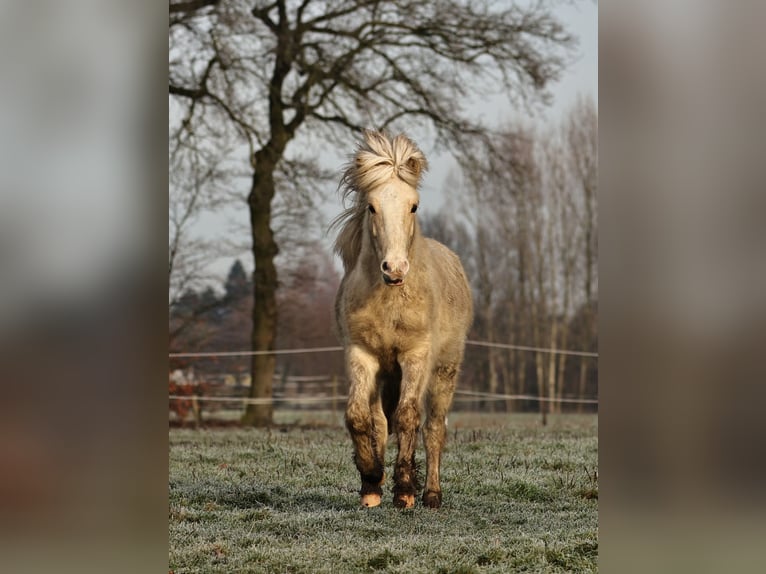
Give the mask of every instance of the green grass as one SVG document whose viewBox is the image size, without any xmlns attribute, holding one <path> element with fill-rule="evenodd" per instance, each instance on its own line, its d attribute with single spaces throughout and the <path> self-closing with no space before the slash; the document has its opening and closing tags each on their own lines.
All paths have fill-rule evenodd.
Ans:
<svg viewBox="0 0 766 574">
<path fill-rule="evenodd" d="M 598 551 L 597 528 L 598 519 L 597 418 L 592 415 L 565 415 L 550 417 L 548 426 L 540 427 L 538 416 L 451 414 L 448 443 L 442 466 L 443 507 L 435 511 L 420 507 L 406 511 L 394 509 L 388 480 L 382 506 L 368 510 L 358 507 L 358 476 L 352 462 L 351 443 L 336 414 L 277 413 L 277 422 L 285 426 L 269 430 L 246 429 L 170 430 L 170 506 L 169 510 L 170 568 L 175 574 L 198 572 L 326 573 L 418 572 L 451 574 L 495 572 L 596 572 Z M 387 475 L 392 475 L 393 440 L 389 445 Z M 417 455 L 422 465 L 422 446 Z"/>
</svg>

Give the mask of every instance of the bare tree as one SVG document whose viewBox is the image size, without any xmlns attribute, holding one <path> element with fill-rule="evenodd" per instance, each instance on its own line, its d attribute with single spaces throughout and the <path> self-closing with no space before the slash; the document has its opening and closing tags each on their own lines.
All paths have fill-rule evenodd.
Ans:
<svg viewBox="0 0 766 574">
<path fill-rule="evenodd" d="M 295 139 L 313 137 L 313 143 L 330 141 L 348 149 L 349 133 L 368 127 L 396 129 L 433 126 L 438 142 L 456 151 L 470 139 L 486 133 L 486 128 L 470 120 L 461 106 L 469 97 L 505 90 L 515 101 L 530 103 L 547 99 L 546 86 L 560 75 L 573 40 L 543 2 L 515 4 L 445 0 L 426 1 L 336 0 L 325 2 L 307 0 L 219 0 L 171 2 L 170 37 L 170 93 L 177 105 L 178 119 L 171 145 L 188 145 L 201 140 L 240 141 L 247 150 L 244 158 L 252 172 L 247 203 L 250 216 L 251 245 L 255 266 L 252 347 L 256 351 L 273 350 L 276 338 L 278 277 L 275 259 L 279 251 L 272 223 L 281 163 L 293 156 L 287 146 Z M 252 394 L 256 397 L 270 397 L 275 361 L 273 354 L 254 356 Z M 272 421 L 272 405 L 251 405 L 244 418 L 245 424 L 266 425 Z"/>
<path fill-rule="evenodd" d="M 188 309 L 182 313 L 173 313 L 174 309 L 183 303 L 193 292 L 202 290 L 217 278 L 211 275 L 208 267 L 221 255 L 219 247 L 214 241 L 194 234 L 194 226 L 203 212 L 214 210 L 220 205 L 231 175 L 223 161 L 225 150 L 212 150 L 201 147 L 186 146 L 174 149 L 170 157 L 169 184 L 169 243 L 168 247 L 169 305 L 171 311 L 170 340 L 171 348 L 179 335 L 217 305 L 215 301 L 194 306 L 193 312 Z"/>
<path fill-rule="evenodd" d="M 281 285 L 278 297 L 280 324 L 278 339 L 280 345 L 289 348 L 303 348 L 337 346 L 337 341 L 331 327 L 335 315 L 334 302 L 335 294 L 340 283 L 340 276 L 333 264 L 331 255 L 323 248 L 315 243 L 299 250 L 291 264 L 281 275 Z M 319 375 L 338 376 L 343 373 L 343 353 L 310 354 L 284 355 L 278 359 L 278 370 L 286 377 L 290 375 Z"/>
<path fill-rule="evenodd" d="M 509 125 L 493 137 L 491 146 L 495 153 L 475 153 L 473 157 L 484 157 L 484 161 L 475 161 L 463 168 L 469 183 L 467 192 L 473 199 L 472 215 L 468 217 L 475 229 L 469 260 L 473 266 L 473 286 L 476 303 L 478 336 L 489 341 L 500 340 L 522 345 L 560 349 L 569 347 L 572 322 L 577 318 L 576 336 L 596 326 L 590 320 L 588 297 L 597 297 L 593 280 L 595 248 L 593 244 L 595 203 L 595 195 L 585 190 L 579 166 L 583 157 L 593 157 L 592 151 L 581 146 L 595 144 L 595 139 L 572 138 L 572 115 L 584 116 L 579 105 L 563 122 L 543 131 L 522 125 Z M 537 392 L 539 399 L 561 399 L 571 376 L 567 378 L 567 356 L 562 354 L 537 352 L 533 354 L 514 351 L 507 353 L 487 353 L 486 368 L 487 388 L 491 393 L 503 385 L 507 394 Z M 542 413 L 560 412 L 560 403 L 540 400 Z M 575 342 L 587 349 L 593 339 L 591 335 Z M 581 395 L 584 378 L 581 372 L 579 391 Z M 510 410 L 514 405 L 509 402 L 505 406 Z"/>
<path fill-rule="evenodd" d="M 581 244 L 584 257 L 583 274 L 585 344 L 589 344 L 596 339 L 596 319 L 594 311 L 597 294 L 598 223 L 597 218 L 598 146 L 598 112 L 593 98 L 580 97 L 568 116 L 566 126 L 566 131 L 573 185 L 581 199 L 581 216 L 577 219 L 581 230 Z M 578 396 L 584 396 L 587 379 L 587 371 L 590 361 L 584 358 L 580 362 L 580 372 L 578 388 Z"/>
<path fill-rule="evenodd" d="M 560 136 L 560 129 L 552 129 L 542 143 L 546 193 L 548 208 L 552 216 L 552 224 L 549 231 L 550 269 L 553 305 L 556 311 L 551 314 L 552 329 L 551 344 L 553 348 L 568 349 L 577 265 L 581 255 L 576 191 L 572 187 L 568 148 Z M 549 369 L 549 395 L 553 398 L 562 399 L 564 390 L 567 361 L 567 354 L 551 354 Z M 561 412 L 561 403 L 550 402 L 552 411 Z"/>
</svg>

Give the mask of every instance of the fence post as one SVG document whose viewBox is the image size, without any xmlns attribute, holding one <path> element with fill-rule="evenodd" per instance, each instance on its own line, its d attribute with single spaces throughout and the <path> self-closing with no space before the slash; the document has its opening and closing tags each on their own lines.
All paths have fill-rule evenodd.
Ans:
<svg viewBox="0 0 766 574">
<path fill-rule="evenodd" d="M 332 407 L 333 415 L 337 415 L 337 376 L 338 375 L 334 374 L 331 379 L 332 391 Z"/>
<path fill-rule="evenodd" d="M 198 392 L 199 391 L 195 390 L 191 398 L 191 402 L 194 419 L 195 428 L 199 428 L 201 424 L 202 417 L 200 404 L 198 400 Z"/>
</svg>

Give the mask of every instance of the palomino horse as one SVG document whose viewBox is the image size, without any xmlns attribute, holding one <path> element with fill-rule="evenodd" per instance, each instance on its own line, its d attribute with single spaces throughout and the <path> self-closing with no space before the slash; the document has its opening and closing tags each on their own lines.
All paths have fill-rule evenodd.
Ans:
<svg viewBox="0 0 766 574">
<path fill-rule="evenodd" d="M 332 224 L 341 228 L 334 245 L 346 270 L 336 298 L 337 327 L 344 347 L 349 390 L 345 421 L 355 449 L 355 462 L 361 476 L 361 505 L 371 507 L 381 504 L 386 444 L 390 431 L 397 436 L 398 450 L 394 472 L 394 506 L 402 508 L 414 507 L 418 484 L 415 465 L 415 448 L 422 415 L 426 415 L 422 432 L 426 453 L 426 482 L 422 500 L 425 507 L 440 508 L 442 497 L 439 475 L 441 454 L 446 436 L 446 416 L 451 403 L 464 353 L 465 338 L 472 321 L 472 300 L 468 283 L 458 257 L 445 246 L 421 235 L 416 213 L 420 201 L 417 186 L 427 165 L 424 155 L 413 142 L 401 134 L 392 139 L 380 133 L 368 130 L 341 182 L 343 201 L 352 198 L 352 204 Z"/>
</svg>

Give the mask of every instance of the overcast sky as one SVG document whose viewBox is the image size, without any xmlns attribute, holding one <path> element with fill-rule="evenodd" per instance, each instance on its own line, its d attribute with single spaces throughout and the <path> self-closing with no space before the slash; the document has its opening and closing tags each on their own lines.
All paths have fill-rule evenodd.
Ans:
<svg viewBox="0 0 766 574">
<path fill-rule="evenodd" d="M 575 61 L 559 81 L 551 87 L 553 101 L 550 107 L 536 117 L 528 115 L 527 111 L 514 109 L 508 101 L 501 97 L 482 102 L 471 111 L 490 125 L 498 125 L 520 119 L 541 124 L 556 121 L 573 105 L 579 94 L 590 95 L 598 102 L 598 5 L 596 1 L 585 1 L 574 4 L 564 3 L 556 9 L 566 27 L 577 37 L 579 42 Z M 430 169 L 425 176 L 421 190 L 423 213 L 437 211 L 444 201 L 442 190 L 450 171 L 456 168 L 456 162 L 447 154 L 438 154 L 426 144 L 419 142 L 429 160 Z M 204 214 L 195 227 L 195 233 L 210 239 L 232 239 L 232 236 L 241 235 L 248 225 L 248 214 L 245 206 L 236 205 L 214 214 Z M 322 154 L 322 161 L 327 168 L 338 171 L 339 176 L 346 157 L 352 151 L 355 144 L 350 140 L 349 149 Z M 210 274 L 224 278 L 236 256 L 225 256 L 210 267 Z M 335 195 L 331 194 L 330 204 L 323 206 L 328 219 L 340 211 L 340 203 Z M 248 271 L 253 270 L 252 257 L 246 250 L 239 256 Z M 220 290 L 220 284 L 213 286 Z M 331 238 L 326 238 L 328 246 Z"/>
</svg>

